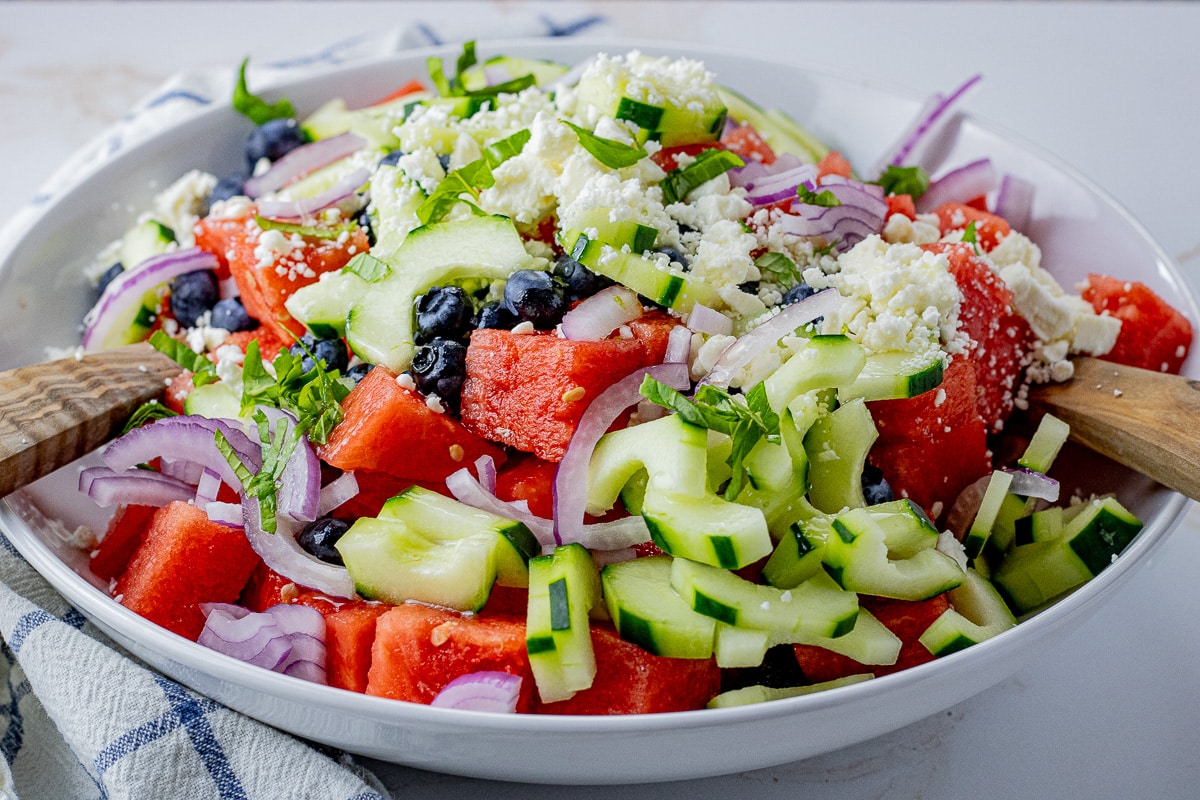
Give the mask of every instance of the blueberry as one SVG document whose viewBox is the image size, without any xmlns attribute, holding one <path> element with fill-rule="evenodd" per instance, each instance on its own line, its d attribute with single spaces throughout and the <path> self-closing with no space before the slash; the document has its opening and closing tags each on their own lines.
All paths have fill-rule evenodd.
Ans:
<svg viewBox="0 0 1200 800">
<path fill-rule="evenodd" d="M 484 304 L 473 319 L 473 327 L 477 329 L 488 328 L 510 330 L 519 323 L 520 319 L 507 308 L 502 302 L 498 301 Z"/>
<path fill-rule="evenodd" d="M 250 317 L 240 299 L 235 297 L 220 300 L 213 306 L 212 311 L 210 325 L 215 328 L 222 328 L 231 332 L 254 330 L 258 326 L 258 322 Z"/>
<path fill-rule="evenodd" d="M 775 688 L 786 688 L 805 684 L 809 681 L 802 672 L 796 658 L 792 645 L 785 644 L 772 647 L 768 649 L 761 664 L 757 667 L 722 669 L 721 674 L 721 691 L 730 691 L 754 685 L 760 685 Z"/>
<path fill-rule="evenodd" d="M 224 177 L 219 180 L 207 199 L 207 203 L 210 207 L 214 204 L 243 194 L 244 186 L 248 176 L 239 174 Z"/>
<path fill-rule="evenodd" d="M 677 249 L 670 247 L 661 247 L 656 249 L 656 252 L 666 254 L 671 261 L 679 264 L 684 271 L 690 270 L 690 263 L 686 255 Z"/>
<path fill-rule="evenodd" d="M 344 376 L 350 378 L 356 386 L 371 370 L 376 365 L 366 362 L 362 362 L 347 369 Z"/>
<path fill-rule="evenodd" d="M 509 277 L 504 292 L 506 307 L 523 321 L 531 322 L 536 329 L 550 329 L 560 322 L 566 309 L 566 304 L 562 291 L 549 273 L 536 270 L 518 270 Z"/>
<path fill-rule="evenodd" d="M 401 150 L 392 150 L 381 158 L 378 163 L 379 166 L 396 166 L 399 160 L 405 153 Z"/>
<path fill-rule="evenodd" d="M 759 281 L 749 281 L 738 285 L 739 290 L 745 293 L 757 296 L 759 288 Z"/>
<path fill-rule="evenodd" d="M 581 264 L 565 252 L 556 259 L 553 269 L 555 276 L 562 280 L 565 287 L 565 299 L 570 302 L 590 297 L 613 283 L 610 278 L 597 274 Z"/>
<path fill-rule="evenodd" d="M 425 343 L 438 338 L 451 339 L 460 339 L 471 329 L 473 308 L 464 290 L 455 286 L 434 286 L 416 300 L 417 343 Z"/>
<path fill-rule="evenodd" d="M 297 537 L 297 542 L 301 548 L 321 561 L 338 565 L 343 565 L 343 558 L 335 546 L 351 525 L 349 521 L 323 516 L 305 526 Z"/>
<path fill-rule="evenodd" d="M 880 469 L 870 464 L 864 466 L 861 479 L 864 496 L 868 505 L 874 505 L 892 501 L 894 497 L 893 490 Z"/>
<path fill-rule="evenodd" d="M 425 394 L 436 394 L 453 408 L 457 409 L 466 372 L 465 362 L 467 347 L 460 342 L 446 339 L 435 339 L 430 344 L 418 346 L 413 354 L 412 371 L 418 390 Z"/>
<path fill-rule="evenodd" d="M 293 357 L 302 359 L 301 365 L 302 371 L 307 372 L 315 367 L 314 357 L 321 360 L 324 364 L 325 370 L 330 371 L 337 370 L 343 373 L 348 367 L 349 355 L 346 347 L 342 339 L 317 339 L 310 333 L 304 335 L 297 344 L 292 345 L 289 351 Z"/>
<path fill-rule="evenodd" d="M 801 301 L 814 294 L 816 290 L 808 284 L 802 282 L 791 288 L 783 295 L 782 302 L 783 305 L 789 305 Z"/>
<path fill-rule="evenodd" d="M 109 284 L 124 271 L 124 265 L 120 262 L 115 262 L 104 272 L 99 279 L 97 289 L 98 293 L 102 294 Z"/>
<path fill-rule="evenodd" d="M 369 246 L 374 247 L 377 242 L 372 218 L 368 210 L 363 210 L 357 219 L 357 224 L 363 229 L 367 236 Z"/>
<path fill-rule="evenodd" d="M 437 157 L 440 164 L 443 170 L 448 173 L 450 170 L 450 166 L 451 158 L 449 154 L 444 154 Z"/>
<path fill-rule="evenodd" d="M 283 118 L 269 121 L 257 127 L 248 138 L 245 149 L 247 161 L 252 171 L 262 157 L 273 162 L 307 141 L 307 137 L 294 118 Z"/>
<path fill-rule="evenodd" d="M 176 276 L 171 282 L 169 302 L 172 314 L 181 326 L 187 328 L 194 327 L 201 316 L 215 305 L 219 298 L 218 282 L 215 273 L 210 270 L 200 270 Z"/>
</svg>

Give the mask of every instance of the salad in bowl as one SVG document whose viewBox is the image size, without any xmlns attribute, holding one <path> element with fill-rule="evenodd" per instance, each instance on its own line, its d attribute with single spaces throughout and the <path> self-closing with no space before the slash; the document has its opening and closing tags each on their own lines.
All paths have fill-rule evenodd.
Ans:
<svg viewBox="0 0 1200 800">
<path fill-rule="evenodd" d="M 727 87 L 701 61 L 631 52 L 564 63 L 504 55 L 479 63 L 470 44 L 455 61 L 431 56 L 426 75 L 355 108 L 334 98 L 301 115 L 282 97 L 267 102 L 239 80 L 233 105 L 253 122 L 241 168 L 222 174 L 198 169 L 179 176 L 91 267 L 100 295 L 85 319 L 82 348 L 93 351 L 147 340 L 181 364 L 182 374 L 79 474 L 79 490 L 114 515 L 90 542 L 86 569 L 123 606 L 164 629 L 257 668 L 377 698 L 514 715 L 650 715 L 747 706 L 850 687 L 946 657 L 999 636 L 1104 571 L 1136 537 L 1143 523 L 1116 494 L 1050 473 L 1070 431 L 1055 418 L 1022 419 L 1031 384 L 1069 380 L 1076 354 L 1177 373 L 1192 343 L 1189 321 L 1144 284 L 1096 272 L 1082 285 L 1060 286 L 1030 234 L 1034 186 L 984 157 L 931 172 L 962 97 L 978 79 L 932 101 L 875 163 L 854 163 L 791 118 Z"/>
</svg>

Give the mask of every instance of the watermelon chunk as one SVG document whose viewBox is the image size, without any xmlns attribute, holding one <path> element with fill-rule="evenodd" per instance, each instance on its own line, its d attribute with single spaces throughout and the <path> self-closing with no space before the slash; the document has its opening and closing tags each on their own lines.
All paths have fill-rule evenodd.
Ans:
<svg viewBox="0 0 1200 800">
<path fill-rule="evenodd" d="M 1107 313 L 1122 320 L 1122 326 L 1113 349 L 1102 358 L 1113 362 L 1151 370 L 1178 374 L 1188 353 L 1193 335 L 1191 323 L 1144 283 L 1122 281 L 1105 275 L 1089 274 L 1087 286 L 1082 293 L 1083 299 L 1091 303 L 1097 313 Z"/>
<path fill-rule="evenodd" d="M 531 512 L 539 517 L 548 518 L 553 517 L 553 486 L 557 470 L 557 463 L 540 459 L 532 455 L 521 455 L 509 461 L 497 474 L 496 493 L 499 498 L 506 501 L 525 500 L 528 504 Z"/>
<path fill-rule="evenodd" d="M 127 567 L 129 562 L 141 543 L 158 509 L 154 506 L 128 505 L 119 507 L 108 525 L 105 535 L 91 555 L 88 568 L 97 576 L 105 580 L 116 579 Z"/>
<path fill-rule="evenodd" d="M 361 693 L 366 691 L 378 619 L 393 606 L 380 603 L 354 602 L 338 610 L 325 615 L 326 629 L 326 670 L 329 685 Z"/>
<path fill-rule="evenodd" d="M 461 410 L 464 425 L 481 436 L 533 454 L 547 461 L 559 462 L 586 406 L 607 387 L 641 367 L 661 363 L 670 329 L 677 323 L 664 315 L 653 315 L 631 323 L 632 338 L 614 338 L 601 341 L 573 341 L 550 334 L 516 334 L 500 329 L 480 329 L 473 332 L 467 354 Z"/>
<path fill-rule="evenodd" d="M 146 534 L 114 588 L 114 596 L 123 605 L 155 623 L 182 636 L 195 640 L 204 626 L 204 617 L 199 605 L 210 602 L 235 603 L 260 559 L 251 548 L 242 530 L 211 522 L 203 511 L 188 503 L 176 501 L 156 511 Z"/>
<path fill-rule="evenodd" d="M 963 230 L 973 221 L 976 225 L 975 229 L 976 241 L 985 252 L 989 252 L 996 247 L 1000 239 L 1012 232 L 1009 223 L 1003 218 L 969 204 L 949 202 L 941 205 L 935 211 L 939 220 L 939 228 L 943 236 L 952 231 Z"/>
<path fill-rule="evenodd" d="M 592 686 L 563 701 L 540 704 L 537 713 L 554 714 L 600 715 L 655 713 L 701 709 L 720 691 L 720 671 L 713 659 L 689 659 L 667 658 L 651 654 L 636 645 L 622 640 L 611 626 L 592 624 L 591 632 L 597 665 L 597 673 Z"/>
<path fill-rule="evenodd" d="M 465 674 L 480 671 L 499 671 L 519 675 L 522 679 L 517 711 L 528 712 L 534 707 L 536 690 L 526 651 L 524 619 L 504 615 L 465 617 L 452 611 L 415 604 L 406 604 L 392 608 L 378 618 L 366 694 L 419 703 L 429 704 L 449 682 Z"/>
<path fill-rule="evenodd" d="M 935 519 L 950 506 L 965 487 L 992 469 L 984 423 L 978 412 L 975 372 L 972 363 L 967 358 L 955 357 L 948 365 L 940 387 L 913 398 L 877 401 L 869 404 L 879 435 L 869 454 L 869 460 L 882 471 L 898 496 L 910 498 Z"/>
<path fill-rule="evenodd" d="M 998 432 L 1011 414 L 1024 369 L 1029 360 L 1033 337 L 1029 325 L 1016 310 L 1012 293 L 989 265 L 976 256 L 971 245 L 955 244 L 926 245 L 927 250 L 945 253 L 962 297 L 959 315 L 959 328 L 969 336 L 972 342 L 969 355 L 975 374 L 979 411 L 988 432 Z"/>
<path fill-rule="evenodd" d="M 933 656 L 918 639 L 928 628 L 950 605 L 945 594 L 921 601 L 908 601 L 860 595 L 860 604 L 898 637 L 902 643 L 896 663 L 892 665 L 864 665 L 850 658 L 823 648 L 809 645 L 794 645 L 793 648 L 802 671 L 811 682 L 817 683 L 867 672 L 880 676 L 889 674 L 934 660 Z"/>
<path fill-rule="evenodd" d="M 397 383 L 395 374 L 377 365 L 351 392 L 343 402 L 344 420 L 333 429 L 326 444 L 319 446 L 317 452 L 323 462 L 343 470 L 367 470 L 414 482 L 440 483 L 457 470 L 471 465 L 481 456 L 490 455 L 498 465 L 504 463 L 505 455 L 502 449 L 480 438 L 451 416 L 431 409 L 420 394 Z"/>
</svg>

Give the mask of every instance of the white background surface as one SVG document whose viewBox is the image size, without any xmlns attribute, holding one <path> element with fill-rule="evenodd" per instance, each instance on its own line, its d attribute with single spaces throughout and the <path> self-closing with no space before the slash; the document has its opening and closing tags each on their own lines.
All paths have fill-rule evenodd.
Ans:
<svg viewBox="0 0 1200 800">
<path fill-rule="evenodd" d="M 877 78 L 924 93 L 947 89 L 976 71 L 986 78 L 967 103 L 971 113 L 999 123 L 1070 163 L 1124 203 L 1183 268 L 1193 287 L 1200 286 L 1200 58 L 1200 6 L 1183 3 L 781 3 L 724 2 L 530 3 L 513 2 L 367 3 L 17 3 L 0 1 L 0 220 L 29 201 L 55 166 L 170 75 L 182 69 L 232 65 L 248 54 L 261 61 L 282 60 L 321 49 L 333 42 L 422 19 L 437 31 L 496 35 L 542 13 L 562 23 L 597 12 L 630 36 L 701 42 Z M 1193 798 L 1200 793 L 1200 515 L 1195 508 L 1147 566 L 1085 625 L 1011 679 L 954 709 L 870 742 L 810 761 L 719 779 L 623 789 L 534 787 L 466 780 L 371 762 L 398 798 L 463 796 L 542 797 L 715 798 L 719 797 L 922 798 L 994 797 Z M 1096 266 L 1123 276 L 1120 264 Z"/>
</svg>

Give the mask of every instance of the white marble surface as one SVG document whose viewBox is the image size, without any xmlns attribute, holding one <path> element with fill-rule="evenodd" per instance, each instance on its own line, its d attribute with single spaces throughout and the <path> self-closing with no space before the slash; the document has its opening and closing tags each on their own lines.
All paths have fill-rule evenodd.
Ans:
<svg viewBox="0 0 1200 800">
<path fill-rule="evenodd" d="M 530 3 L 496 2 L 363 3 L 0 3 L 0 218 L 6 218 L 31 198 L 55 165 L 171 74 L 181 69 L 234 64 L 248 53 L 265 61 L 301 55 L 336 41 L 420 18 L 441 29 L 460 30 L 465 19 L 487 31 L 503 31 L 517 15 L 546 14 L 562 22 L 589 13 L 605 14 L 628 35 L 719 44 L 888 80 L 922 92 L 949 86 L 975 71 L 987 79 L 970 101 L 971 112 L 998 122 L 1075 166 L 1124 203 L 1200 287 L 1200 153 L 1194 132 L 1200 128 L 1200 6 L 1183 3 L 773 3 L 727 2 Z M 619 790 L 622 797 L 689 798 L 729 797 L 918 798 L 996 797 L 1191 798 L 1200 793 L 1200 580 L 1200 514 L 1195 508 L 1148 565 L 1086 624 L 1006 682 L 950 710 L 893 734 L 821 758 L 727 778 Z M 472 781 L 371 763 L 397 797 L 488 796 L 494 798 L 560 796 L 564 789 Z M 618 789 L 581 787 L 567 790 L 577 798 L 612 797 Z"/>
</svg>

